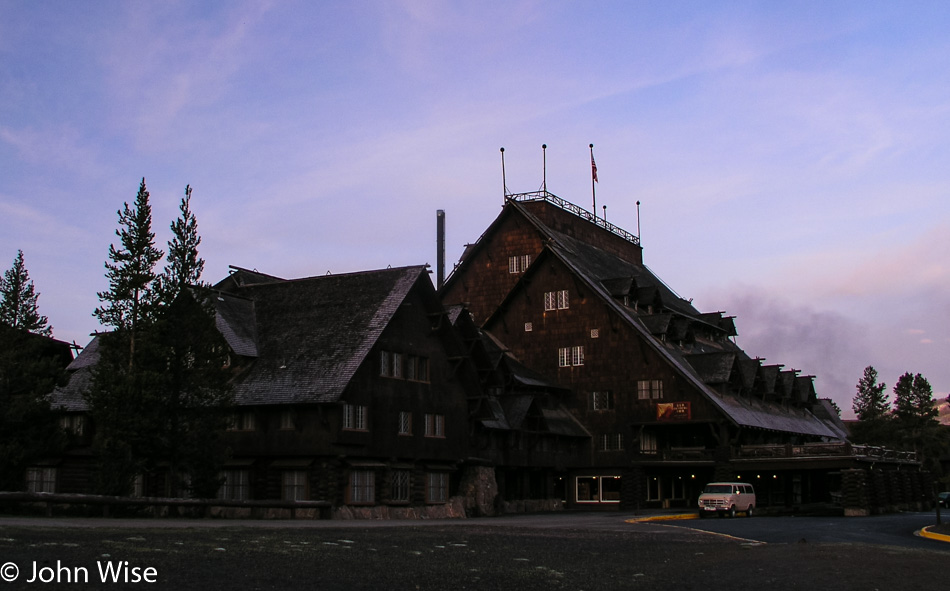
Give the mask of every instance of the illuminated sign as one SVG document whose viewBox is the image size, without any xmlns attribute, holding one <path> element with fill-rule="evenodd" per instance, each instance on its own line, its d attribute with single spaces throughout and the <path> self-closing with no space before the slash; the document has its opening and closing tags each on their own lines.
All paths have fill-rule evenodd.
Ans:
<svg viewBox="0 0 950 591">
<path fill-rule="evenodd" d="M 690 402 L 670 402 L 668 403 L 657 403 L 657 421 L 668 421 L 691 420 L 691 411 Z"/>
</svg>

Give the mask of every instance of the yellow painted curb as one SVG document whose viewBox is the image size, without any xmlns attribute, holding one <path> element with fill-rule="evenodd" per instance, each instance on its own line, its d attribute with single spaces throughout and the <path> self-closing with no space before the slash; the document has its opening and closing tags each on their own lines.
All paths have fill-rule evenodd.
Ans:
<svg viewBox="0 0 950 591">
<path fill-rule="evenodd" d="M 692 513 L 687 514 L 658 515 L 641 517 L 625 520 L 626 523 L 631 523 L 655 521 L 680 520 L 698 519 L 698 514 Z"/>
<path fill-rule="evenodd" d="M 946 542 L 950 542 L 950 536 L 942 534 L 935 533 L 929 532 L 929 526 L 923 528 L 917 532 L 919 536 L 940 541 Z"/>
</svg>

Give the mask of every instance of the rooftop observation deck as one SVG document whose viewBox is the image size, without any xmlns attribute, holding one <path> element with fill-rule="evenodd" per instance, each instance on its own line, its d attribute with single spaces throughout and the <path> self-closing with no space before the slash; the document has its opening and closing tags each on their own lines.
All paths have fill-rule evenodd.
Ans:
<svg viewBox="0 0 950 591">
<path fill-rule="evenodd" d="M 506 195 L 506 199 L 518 202 L 544 201 L 552 204 L 563 210 L 571 213 L 600 227 L 636 245 L 640 245 L 639 237 L 615 225 L 608 222 L 603 218 L 557 196 L 545 190 L 525 193 L 511 193 Z"/>
</svg>

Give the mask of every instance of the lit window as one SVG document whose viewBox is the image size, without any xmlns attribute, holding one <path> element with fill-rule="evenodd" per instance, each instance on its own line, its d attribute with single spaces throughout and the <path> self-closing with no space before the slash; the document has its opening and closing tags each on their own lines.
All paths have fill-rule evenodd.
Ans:
<svg viewBox="0 0 950 591">
<path fill-rule="evenodd" d="M 391 500 L 397 502 L 410 502 L 410 470 L 395 470 L 392 474 L 392 481 Z"/>
<path fill-rule="evenodd" d="M 619 503 L 620 499 L 621 483 L 621 477 L 614 475 L 608 475 L 604 476 L 589 476 L 577 477 L 575 481 L 575 489 L 576 499 L 578 503 Z"/>
<path fill-rule="evenodd" d="M 438 414 L 425 414 L 425 437 L 444 437 L 444 415 Z"/>
<path fill-rule="evenodd" d="M 307 500 L 307 471 L 286 471 L 282 473 L 282 500 Z"/>
<path fill-rule="evenodd" d="M 398 419 L 398 435 L 412 435 L 412 412 L 400 411 Z"/>
<path fill-rule="evenodd" d="M 349 496 L 349 502 L 352 504 L 371 504 L 375 502 L 375 472 L 368 470 L 355 470 L 350 473 Z"/>
<path fill-rule="evenodd" d="M 368 430 L 367 423 L 367 407 L 362 405 L 343 404 L 343 428 L 349 430 Z"/>
<path fill-rule="evenodd" d="M 27 469 L 26 478 L 27 492 L 45 492 L 50 493 L 55 492 L 57 471 L 55 467 L 31 467 Z"/>
<path fill-rule="evenodd" d="M 249 472 L 246 470 L 225 470 L 218 474 L 223 482 L 218 492 L 218 499 L 235 500 L 247 500 L 249 497 Z"/>
<path fill-rule="evenodd" d="M 446 473 L 436 472 L 427 472 L 426 503 L 445 503 L 447 498 L 448 476 Z"/>
</svg>

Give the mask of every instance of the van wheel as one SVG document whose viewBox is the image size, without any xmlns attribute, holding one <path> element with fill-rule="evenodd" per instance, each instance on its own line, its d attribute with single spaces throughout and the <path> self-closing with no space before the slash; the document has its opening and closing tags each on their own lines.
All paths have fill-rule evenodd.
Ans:
<svg viewBox="0 0 950 591">
<path fill-rule="evenodd" d="M 751 518 L 753 515 L 753 511 L 754 507 L 751 505 L 750 505 L 747 510 L 746 513 L 747 517 Z"/>
<path fill-rule="evenodd" d="M 735 518 L 736 516 L 736 508 L 734 505 L 730 507 L 729 512 L 729 517 L 731 518 Z"/>
</svg>

